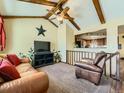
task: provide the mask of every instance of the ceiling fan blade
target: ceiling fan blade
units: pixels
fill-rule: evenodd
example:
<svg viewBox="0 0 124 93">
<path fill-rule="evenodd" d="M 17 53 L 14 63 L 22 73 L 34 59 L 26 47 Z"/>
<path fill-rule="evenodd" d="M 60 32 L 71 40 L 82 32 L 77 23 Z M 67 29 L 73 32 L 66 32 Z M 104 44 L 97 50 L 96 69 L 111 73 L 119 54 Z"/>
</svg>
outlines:
<svg viewBox="0 0 124 93">
<path fill-rule="evenodd" d="M 92 0 L 96 10 L 98 16 L 101 23 L 104 24 L 105 23 L 105 19 L 101 8 L 99 0 Z"/>
<path fill-rule="evenodd" d="M 54 18 L 50 18 L 50 20 L 53 20 L 57 18 L 55 16 Z"/>
<path fill-rule="evenodd" d="M 58 24 L 57 26 L 53 21 L 49 20 L 48 21 L 54 25 L 54 26 L 58 28 Z"/>
<path fill-rule="evenodd" d="M 29 3 L 40 4 L 44 5 L 51 6 L 55 7 L 57 4 L 58 3 L 54 2 L 43 0 L 17 0 L 19 1 L 28 2 Z"/>
<path fill-rule="evenodd" d="M 58 28 L 58 25 L 57 25 L 52 21 L 50 19 L 46 19 L 56 27 Z"/>
<path fill-rule="evenodd" d="M 63 10 L 60 15 L 63 17 L 64 17 L 69 10 L 71 8 L 67 7 L 64 9 Z"/>
</svg>

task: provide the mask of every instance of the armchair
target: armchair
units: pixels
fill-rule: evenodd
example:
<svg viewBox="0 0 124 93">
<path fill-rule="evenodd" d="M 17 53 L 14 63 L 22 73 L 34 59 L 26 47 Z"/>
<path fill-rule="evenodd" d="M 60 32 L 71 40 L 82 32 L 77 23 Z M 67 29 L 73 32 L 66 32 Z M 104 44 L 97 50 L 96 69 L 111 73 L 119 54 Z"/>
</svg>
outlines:
<svg viewBox="0 0 124 93">
<path fill-rule="evenodd" d="M 75 74 L 77 78 L 82 78 L 87 80 L 95 84 L 96 85 L 98 85 L 100 82 L 103 71 L 104 66 L 106 59 L 107 54 L 103 52 L 99 53 L 97 53 L 95 59 L 94 58 L 93 63 L 89 62 L 90 63 L 86 62 L 83 62 L 79 63 L 81 62 L 77 62 L 75 63 L 76 69 L 75 70 Z"/>
</svg>

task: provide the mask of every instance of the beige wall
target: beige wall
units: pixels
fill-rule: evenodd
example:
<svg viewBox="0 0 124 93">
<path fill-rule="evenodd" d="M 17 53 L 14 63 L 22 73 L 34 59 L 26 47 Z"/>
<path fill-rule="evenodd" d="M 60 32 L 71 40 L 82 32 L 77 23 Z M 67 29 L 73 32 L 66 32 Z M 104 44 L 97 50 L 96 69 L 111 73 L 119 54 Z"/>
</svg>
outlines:
<svg viewBox="0 0 124 93">
<path fill-rule="evenodd" d="M 66 25 L 66 50 L 72 50 L 74 47 L 74 30 L 68 25 Z"/>
<path fill-rule="evenodd" d="M 60 25 L 58 29 L 58 49 L 60 52 L 62 58 L 62 62 L 66 62 L 66 50 L 72 50 L 73 49 L 74 41 L 74 31 L 70 26 L 65 23 L 64 23 Z"/>
<path fill-rule="evenodd" d="M 62 60 L 60 61 L 65 62 L 66 62 L 66 24 L 61 24 L 58 29 L 58 49 L 60 52 L 61 58 Z"/>
<path fill-rule="evenodd" d="M 51 42 L 51 50 L 56 49 L 57 49 L 57 28 L 55 27 L 50 23 L 46 20 L 42 19 L 6 19 L 5 22 L 6 39 L 6 47 L 5 51 L 2 52 L 5 53 L 16 53 L 18 54 L 20 52 L 27 53 L 27 51 L 31 48 L 29 47 L 33 47 L 33 44 L 34 40 L 49 41 Z M 37 32 L 36 27 L 40 27 L 41 25 L 42 24 L 44 29 L 46 30 L 45 35 L 47 36 L 43 37 L 42 35 L 38 36 L 37 37 L 38 31 Z"/>
<path fill-rule="evenodd" d="M 119 37 L 119 44 L 121 44 L 121 49 L 119 49 L 120 55 L 120 57 L 124 57 L 124 38 L 121 36 L 124 36 L 124 34 L 120 34 Z"/>
</svg>

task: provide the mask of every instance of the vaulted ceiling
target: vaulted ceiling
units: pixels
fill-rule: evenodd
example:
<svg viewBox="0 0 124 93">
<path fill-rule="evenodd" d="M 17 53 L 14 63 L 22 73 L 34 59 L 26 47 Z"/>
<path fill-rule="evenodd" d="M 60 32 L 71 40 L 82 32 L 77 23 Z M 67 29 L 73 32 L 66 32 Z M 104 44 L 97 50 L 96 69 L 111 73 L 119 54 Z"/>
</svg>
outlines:
<svg viewBox="0 0 124 93">
<path fill-rule="evenodd" d="M 64 7 L 68 6 L 70 7 L 69 14 L 70 15 L 75 18 L 75 22 L 81 27 L 82 30 L 85 27 L 96 25 L 100 25 L 101 23 L 98 17 L 97 13 L 93 4 L 92 0 L 68 0 L 68 1 L 64 6 Z M 0 13 L 3 15 L 10 15 L 27 16 L 44 16 L 48 11 L 45 10 L 52 8 L 47 6 L 37 4 L 33 4 L 19 1 L 15 0 L 0 0 Z M 124 17 L 124 11 L 123 13 L 124 7 L 124 0 L 99 0 L 106 22 L 108 22 L 112 20 L 116 20 L 120 18 Z M 54 2 L 60 1 L 58 0 L 50 0 Z M 55 22 L 57 22 L 56 19 Z"/>
</svg>

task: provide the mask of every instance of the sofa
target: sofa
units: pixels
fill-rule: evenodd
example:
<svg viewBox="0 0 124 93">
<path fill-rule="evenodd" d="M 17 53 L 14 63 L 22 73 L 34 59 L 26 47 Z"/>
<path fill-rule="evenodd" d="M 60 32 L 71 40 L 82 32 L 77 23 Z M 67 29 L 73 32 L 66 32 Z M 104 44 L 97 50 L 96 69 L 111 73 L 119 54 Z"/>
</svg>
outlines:
<svg viewBox="0 0 124 93">
<path fill-rule="evenodd" d="M 43 72 L 39 72 L 33 68 L 30 64 L 31 63 L 25 62 L 24 63 L 20 63 L 20 64 L 16 66 L 16 68 L 20 75 L 20 78 L 14 80 L 8 81 L 1 83 L 0 84 L 0 93 L 47 93 L 47 92 L 49 85 L 49 81 L 48 77 L 46 73 L 42 71 Z"/>
</svg>

